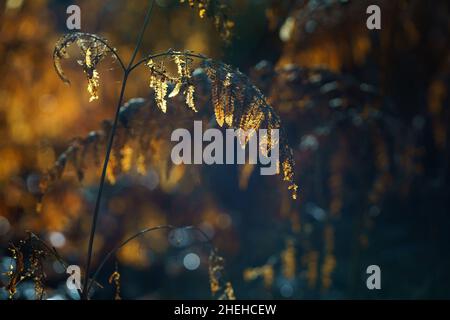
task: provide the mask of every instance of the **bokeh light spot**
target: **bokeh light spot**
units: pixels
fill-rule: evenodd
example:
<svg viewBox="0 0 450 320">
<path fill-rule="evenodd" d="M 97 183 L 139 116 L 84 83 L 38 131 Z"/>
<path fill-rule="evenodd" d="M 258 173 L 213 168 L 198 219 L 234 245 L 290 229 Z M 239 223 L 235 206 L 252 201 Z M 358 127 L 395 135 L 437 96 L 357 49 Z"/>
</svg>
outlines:
<svg viewBox="0 0 450 320">
<path fill-rule="evenodd" d="M 189 253 L 184 257 L 183 262 L 183 264 L 185 268 L 192 271 L 192 270 L 196 270 L 200 265 L 200 258 L 197 254 L 193 253 Z"/>
<path fill-rule="evenodd" d="M 66 242 L 65 236 L 60 232 L 51 232 L 49 236 L 49 239 L 53 247 L 59 248 L 64 246 Z"/>
</svg>

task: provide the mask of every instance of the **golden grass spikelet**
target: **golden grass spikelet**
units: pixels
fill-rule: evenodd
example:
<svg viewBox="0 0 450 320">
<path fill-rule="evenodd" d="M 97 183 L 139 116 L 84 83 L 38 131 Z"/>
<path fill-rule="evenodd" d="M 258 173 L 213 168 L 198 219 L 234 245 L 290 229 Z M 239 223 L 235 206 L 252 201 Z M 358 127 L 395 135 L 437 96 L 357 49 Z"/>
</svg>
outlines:
<svg viewBox="0 0 450 320">
<path fill-rule="evenodd" d="M 195 107 L 194 99 L 195 87 L 190 81 L 191 77 L 191 70 L 190 66 L 192 59 L 185 54 L 189 53 L 187 51 L 184 55 L 178 54 L 173 57 L 173 59 L 177 67 L 177 71 L 178 77 L 174 88 L 171 92 L 168 97 L 172 98 L 178 95 L 182 87 L 186 87 L 183 93 L 185 96 L 185 101 L 187 106 L 195 112 L 199 111 Z"/>
<path fill-rule="evenodd" d="M 114 283 L 115 290 L 115 294 L 114 299 L 117 300 L 121 300 L 120 292 L 121 288 L 120 279 L 121 276 L 118 270 L 118 267 L 116 262 L 116 267 L 115 271 L 111 274 L 108 280 L 109 285 Z"/>
<path fill-rule="evenodd" d="M 211 93 L 212 95 L 212 100 L 214 108 L 215 117 L 218 124 L 221 128 L 223 125 L 225 120 L 225 116 L 224 109 L 219 97 L 220 97 L 219 88 L 220 90 L 220 85 L 216 79 L 213 83 L 213 88 Z"/>
<path fill-rule="evenodd" d="M 150 70 L 150 75 L 149 86 L 154 90 L 155 94 L 155 100 L 158 107 L 165 114 L 167 110 L 167 102 L 166 98 L 168 90 L 168 82 L 173 80 L 166 75 L 165 67 L 162 61 L 159 66 L 156 66 L 152 59 L 146 63 Z"/>
<path fill-rule="evenodd" d="M 181 80 L 172 78 L 167 75 L 167 71 L 162 60 L 157 66 L 155 62 L 151 59 L 146 63 L 150 70 L 150 74 L 149 87 L 155 91 L 155 100 L 158 107 L 163 113 L 167 113 L 167 102 L 166 98 L 169 86 L 169 83 L 176 83 L 175 89 L 170 93 L 169 98 L 171 98 L 177 95 L 181 87 Z"/>
<path fill-rule="evenodd" d="M 182 82 L 177 82 L 174 88 L 170 93 L 168 96 L 168 98 L 172 98 L 178 95 L 183 85 Z"/>
<path fill-rule="evenodd" d="M 252 130 L 257 130 L 260 126 L 265 116 L 263 111 L 259 108 L 259 103 L 258 105 L 257 101 L 252 101 L 249 108 L 246 110 L 242 117 L 239 126 L 242 130 L 247 131 L 254 129 Z"/>
<path fill-rule="evenodd" d="M 69 33 L 60 38 L 56 44 L 53 54 L 53 60 L 55 69 L 58 75 L 65 83 L 70 84 L 69 80 L 65 75 L 60 60 L 69 58 L 67 50 L 72 44 L 76 43 L 79 49 L 83 59 L 78 60 L 78 64 L 81 65 L 88 81 L 87 89 L 90 95 L 89 101 L 91 102 L 98 99 L 99 77 L 96 67 L 111 51 L 110 47 L 107 44 L 106 40 L 96 35 L 78 32 L 72 32 L 74 33 Z"/>
<path fill-rule="evenodd" d="M 175 55 L 173 59 L 177 67 L 177 71 L 179 78 L 181 81 L 185 81 L 185 79 L 189 79 L 191 76 L 190 63 L 192 62 L 192 58 L 189 57 L 185 55 Z"/>
<path fill-rule="evenodd" d="M 224 91 L 222 95 L 222 96 L 224 100 L 224 120 L 226 124 L 230 127 L 233 125 L 234 103 L 234 97 L 232 93 L 232 86 L 231 79 L 232 75 L 231 73 L 227 73 L 224 84 Z"/>
<path fill-rule="evenodd" d="M 92 75 L 91 77 L 88 77 L 88 83 L 87 90 L 90 95 L 89 102 L 91 102 L 98 99 L 99 77 L 98 72 L 95 70 L 93 70 Z"/>
<path fill-rule="evenodd" d="M 186 98 L 186 103 L 192 110 L 196 112 L 198 111 L 195 106 L 194 99 L 195 88 L 193 85 L 189 85 L 185 92 Z"/>
<path fill-rule="evenodd" d="M 154 88 L 156 93 L 156 101 L 158 106 L 163 113 L 166 113 L 167 109 L 167 103 L 166 99 L 167 89 L 168 87 L 167 83 L 160 79 L 159 78 Z"/>
<path fill-rule="evenodd" d="M 206 68 L 206 73 L 209 78 L 211 82 L 211 99 L 214 110 L 215 117 L 216 121 L 221 128 L 225 121 L 225 114 L 222 102 L 221 100 L 222 88 L 221 70 L 213 68 Z"/>
</svg>

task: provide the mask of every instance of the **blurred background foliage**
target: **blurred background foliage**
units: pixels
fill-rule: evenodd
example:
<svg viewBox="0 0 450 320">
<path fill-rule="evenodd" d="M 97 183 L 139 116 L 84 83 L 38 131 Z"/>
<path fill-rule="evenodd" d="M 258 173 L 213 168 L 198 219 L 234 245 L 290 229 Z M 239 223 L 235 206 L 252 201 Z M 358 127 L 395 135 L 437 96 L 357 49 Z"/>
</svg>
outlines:
<svg viewBox="0 0 450 320">
<path fill-rule="evenodd" d="M 198 52 L 233 65 L 249 75 L 281 117 L 294 151 L 299 198 L 294 202 L 278 177 L 263 177 L 249 166 L 173 166 L 164 157 L 171 145 L 169 139 L 154 139 L 153 162 L 142 172 L 127 169 L 106 189 L 95 246 L 95 263 L 116 244 L 141 229 L 163 224 L 197 226 L 209 235 L 226 260 L 225 269 L 238 298 L 450 298 L 449 143 L 449 1 L 255 0 L 229 1 L 229 19 L 235 24 L 229 44 L 221 38 L 211 19 L 200 18 L 198 10 L 174 0 L 157 0 L 150 27 L 145 37 L 141 53 L 164 51 L 170 48 Z M 74 140 L 102 127 L 103 120 L 112 118 L 120 87 L 120 66 L 112 60 L 103 62 L 99 70 L 101 76 L 100 99 L 90 104 L 84 77 L 73 61 L 66 64 L 72 87 L 63 84 L 53 70 L 52 53 L 56 41 L 66 30 L 66 9 L 73 1 L 27 0 L 5 0 L 0 2 L 0 272 L 5 273 L 14 262 L 8 250 L 9 243 L 23 239 L 28 229 L 56 248 L 68 263 L 83 266 L 101 161 L 92 160 L 81 183 L 75 179 L 76 172 L 64 172 L 64 177 L 44 198 L 38 211 L 38 178 L 53 166 L 59 156 Z M 191 233 L 178 230 L 172 233 L 154 232 L 119 251 L 117 261 L 123 298 L 210 298 L 207 266 L 208 254 Z M 125 60 L 131 56 L 134 42 L 143 19 L 146 1 L 76 1 L 82 10 L 82 31 L 101 34 L 113 44 Z M 66 274 L 57 262 L 45 264 L 47 298 L 76 298 L 76 294 L 65 289 Z M 151 97 L 144 68 L 131 77 L 125 98 Z M 368 4 L 378 4 L 382 11 L 382 30 L 370 31 L 365 27 Z M 382 290 L 367 290 L 365 269 L 375 263 L 382 269 Z M 105 288 L 96 291 L 95 298 L 114 298 L 114 287 L 106 281 L 116 266 L 111 260 L 100 279 Z M 148 128 L 162 127 L 169 132 L 179 126 L 176 114 L 170 113 Z M 32 282 L 19 285 L 15 298 L 30 299 L 36 297 Z M 2 288 L 0 298 L 8 299 L 8 293 Z"/>
</svg>

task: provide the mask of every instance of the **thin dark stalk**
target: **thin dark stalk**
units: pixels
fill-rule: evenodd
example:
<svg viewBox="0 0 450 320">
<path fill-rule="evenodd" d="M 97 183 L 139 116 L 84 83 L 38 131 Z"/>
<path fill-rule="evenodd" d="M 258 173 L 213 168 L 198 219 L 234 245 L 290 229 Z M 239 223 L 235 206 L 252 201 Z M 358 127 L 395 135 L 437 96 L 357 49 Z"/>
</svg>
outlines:
<svg viewBox="0 0 450 320">
<path fill-rule="evenodd" d="M 149 23 L 152 11 L 153 10 L 154 0 L 152 0 L 146 14 L 143 26 L 138 37 L 134 51 L 130 61 L 128 65 L 127 71 L 130 72 L 132 71 L 131 66 L 132 66 L 142 42 L 143 36 L 147 27 Z"/>
<path fill-rule="evenodd" d="M 113 141 L 119 117 L 120 112 L 120 108 L 122 104 L 128 76 L 128 73 L 125 73 L 123 80 L 115 116 L 108 143 L 100 181 L 99 185 L 99 189 L 96 200 L 95 208 L 92 220 L 89 242 L 88 248 L 86 268 L 85 269 L 85 275 L 83 283 L 83 288 L 87 288 L 89 276 L 90 267 L 92 255 L 93 246 L 98 218 L 101 200 L 101 196 L 103 191 L 105 180 L 108 162 L 109 162 L 110 154 L 112 149 Z M 83 292 L 83 300 L 88 298 L 86 289 Z"/>
<path fill-rule="evenodd" d="M 128 77 L 131 71 L 131 66 L 132 66 L 138 51 L 141 45 L 144 33 L 149 23 L 152 10 L 154 4 L 154 0 L 151 0 L 149 7 L 147 11 L 144 23 L 139 34 L 133 54 L 127 68 L 124 68 L 124 65 L 120 58 L 118 59 L 124 71 L 121 89 L 115 115 L 113 124 L 109 138 L 99 186 L 99 190 L 97 196 L 91 227 L 89 239 L 85 276 L 83 282 L 83 287 L 87 290 L 83 290 L 82 299 L 87 300 L 90 286 L 89 278 L 93 247 L 101 201 L 101 197 L 103 192 L 108 164 L 112 148 L 119 117 L 121 104 L 122 105 Z"/>
</svg>

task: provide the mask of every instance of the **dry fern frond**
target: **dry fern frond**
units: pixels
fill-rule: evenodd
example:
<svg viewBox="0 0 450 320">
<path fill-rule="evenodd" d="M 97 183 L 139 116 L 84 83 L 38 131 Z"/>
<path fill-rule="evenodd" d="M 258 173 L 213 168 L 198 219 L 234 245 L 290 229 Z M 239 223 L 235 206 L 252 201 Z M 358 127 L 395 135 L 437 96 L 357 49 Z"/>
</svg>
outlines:
<svg viewBox="0 0 450 320">
<path fill-rule="evenodd" d="M 252 132 L 252 130 L 267 129 L 267 135 L 265 142 L 268 150 L 272 149 L 275 143 L 279 143 L 280 151 L 280 162 L 282 165 L 283 179 L 289 183 L 288 189 L 292 191 L 292 197 L 296 200 L 298 187 L 294 181 L 294 173 L 293 168 L 294 164 L 293 153 L 288 144 L 286 134 L 281 126 L 281 122 L 279 117 L 258 88 L 252 84 L 249 78 L 239 71 L 223 63 L 214 61 L 210 59 L 206 59 L 203 63 L 203 67 L 211 83 L 211 98 L 217 122 L 220 126 L 226 125 L 232 128 L 240 129 L 246 132 Z M 271 132 L 272 129 L 278 129 L 280 133 L 279 136 L 279 141 L 272 141 Z M 248 134 L 244 139 L 243 144 L 246 144 L 250 138 Z"/>
<path fill-rule="evenodd" d="M 74 42 L 78 47 L 83 59 L 78 60 L 78 64 L 81 65 L 88 81 L 88 85 L 87 89 L 90 95 L 90 101 L 98 99 L 99 77 L 96 67 L 109 53 L 113 53 L 114 57 L 114 50 L 108 45 L 106 40 L 96 35 L 78 32 L 74 32 L 65 35 L 57 41 L 53 54 L 53 60 L 55 69 L 58 75 L 65 83 L 70 84 L 69 80 L 66 76 L 61 65 L 61 60 L 69 58 L 68 49 Z"/>
<path fill-rule="evenodd" d="M 281 125 L 280 119 L 259 89 L 253 85 L 248 77 L 239 71 L 226 64 L 208 59 L 204 56 L 187 51 L 183 52 L 170 50 L 166 52 L 150 56 L 140 61 L 146 64 L 150 71 L 149 86 L 154 89 L 156 105 L 163 113 L 167 113 L 167 98 L 175 98 L 182 89 L 185 96 L 185 102 L 189 109 L 197 112 L 195 100 L 196 92 L 204 93 L 205 85 L 198 87 L 200 82 L 204 80 L 208 82 L 210 89 L 211 102 L 213 106 L 216 120 L 220 127 L 224 125 L 230 128 L 239 129 L 243 132 L 250 133 L 241 137 L 240 141 L 243 146 L 248 142 L 252 134 L 259 129 L 267 129 L 267 135 L 261 139 L 260 147 L 264 146 L 268 153 L 277 143 L 280 148 L 280 156 L 278 166 L 283 171 L 283 179 L 289 183 L 289 188 L 292 192 L 292 197 L 296 199 L 297 187 L 294 181 L 294 173 L 293 169 L 294 163 L 292 151 L 288 145 L 286 135 Z M 87 43 L 81 42 L 86 53 L 85 66 L 91 68 L 101 60 L 102 54 L 91 54 Z M 50 180 L 58 180 L 66 164 L 67 156 L 62 156 L 53 169 L 49 172 Z M 111 162 L 107 169 L 108 178 L 111 182 L 115 182 L 115 172 L 119 166 L 120 160 L 115 162 L 115 158 L 120 158 L 121 154 L 115 155 L 114 152 L 111 156 Z M 166 60 L 172 60 L 177 67 L 177 76 L 172 76 L 167 73 L 165 65 Z M 65 52 L 66 45 L 74 40 L 73 36 L 67 36 L 67 40 L 58 45 L 58 53 Z M 202 67 L 191 72 L 191 65 L 194 58 L 202 60 Z M 272 140 L 271 129 L 279 130 L 279 141 Z M 93 91 L 92 99 L 96 98 L 96 87 L 94 82 L 92 87 Z M 94 133 L 91 137 L 93 141 L 98 140 L 99 135 Z M 44 181 L 43 189 L 47 188 Z M 77 170 L 81 175 L 83 170 Z M 173 88 L 169 94 L 169 87 Z M 194 80 L 193 76 L 194 72 L 196 76 Z M 95 76 L 91 80 L 96 81 Z"/>
<path fill-rule="evenodd" d="M 188 66 L 193 57 L 200 58 L 202 62 L 202 70 L 209 80 L 211 88 L 211 100 L 214 110 L 216 121 L 221 128 L 224 124 L 229 128 L 240 129 L 250 134 L 243 136 L 240 142 L 243 146 L 248 142 L 252 134 L 259 129 L 267 129 L 267 136 L 262 140 L 266 150 L 271 150 L 275 144 L 279 144 L 280 150 L 280 160 L 284 181 L 288 181 L 293 199 L 297 197 L 297 186 L 294 181 L 294 165 L 293 154 L 287 142 L 286 134 L 281 126 L 281 122 L 279 117 L 258 88 L 252 84 L 249 78 L 241 72 L 224 63 L 220 62 L 187 52 L 170 51 L 157 57 L 171 57 L 177 66 L 178 78 L 168 76 L 162 61 L 158 67 L 152 59 L 148 59 L 147 64 L 151 72 L 150 85 L 155 91 L 155 99 L 159 108 L 165 113 L 167 109 L 166 93 L 170 82 L 177 84 L 169 96 L 173 97 L 177 95 L 181 87 L 185 86 L 189 87 L 185 91 L 187 106 L 197 112 L 194 102 L 195 85 L 192 81 Z M 271 130 L 280 130 L 279 141 L 272 141 Z"/>
<path fill-rule="evenodd" d="M 35 235 L 31 233 L 28 233 L 28 237 L 24 240 L 20 240 L 17 245 L 11 244 L 9 249 L 16 264 L 15 269 L 11 264 L 10 270 L 6 273 L 10 280 L 6 287 L 12 300 L 17 290 L 17 286 L 22 282 L 28 280 L 34 281 L 36 298 L 40 300 L 44 298 L 45 292 L 44 284 L 46 277 L 44 270 L 44 261 L 49 258 L 51 258 L 66 266 L 66 264 L 60 257 L 55 250 L 56 249 L 51 248 Z"/>
<path fill-rule="evenodd" d="M 122 174 L 135 170 L 138 175 L 145 176 L 151 166 L 159 175 L 162 188 L 168 172 L 172 172 L 172 166 L 175 167 L 170 159 L 170 137 L 173 127 L 184 126 L 191 122 L 190 112 L 186 109 L 186 115 L 179 113 L 172 120 L 172 125 L 161 126 L 161 113 L 155 108 L 150 108 L 151 103 L 141 98 L 136 98 L 130 100 L 120 108 L 118 126 L 116 133 L 116 138 L 111 153 L 110 160 L 107 170 L 107 178 L 110 183 L 115 183 Z M 93 131 L 83 138 L 74 139 L 70 145 L 59 157 L 52 168 L 41 176 L 39 187 L 41 200 L 44 195 L 48 193 L 61 178 L 65 174 L 70 176 L 74 173 L 79 182 L 87 181 L 88 184 L 98 173 L 97 167 L 101 164 L 112 124 L 111 121 L 104 121 L 101 129 Z M 177 176 L 179 180 L 182 175 L 178 169 Z"/>
</svg>

